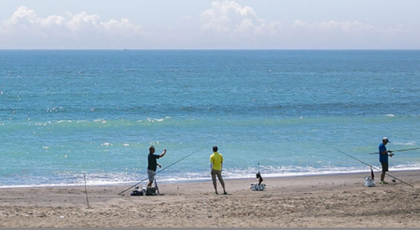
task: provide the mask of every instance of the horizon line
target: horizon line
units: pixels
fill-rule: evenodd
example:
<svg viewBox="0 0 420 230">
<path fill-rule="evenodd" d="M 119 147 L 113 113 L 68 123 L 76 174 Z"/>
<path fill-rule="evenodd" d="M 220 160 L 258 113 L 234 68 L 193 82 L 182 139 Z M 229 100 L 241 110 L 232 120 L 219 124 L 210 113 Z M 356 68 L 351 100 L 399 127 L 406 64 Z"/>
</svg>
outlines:
<svg viewBox="0 0 420 230">
<path fill-rule="evenodd" d="M 192 48 L 149 48 L 145 49 L 141 48 L 132 48 L 134 49 L 126 48 L 116 49 L 98 48 L 77 48 L 79 49 L 71 48 L 64 48 L 56 49 L 54 48 L 50 49 L 46 48 L 16 49 L 13 48 L 9 49 L 1 49 L 0 47 L 0 51 L 420 51 L 420 47 L 419 49 L 277 49 L 273 48 L 273 49 L 258 48 L 258 49 L 236 48 L 228 49 L 230 48 L 223 49 L 225 48 L 196 48 L 198 49 Z"/>
</svg>

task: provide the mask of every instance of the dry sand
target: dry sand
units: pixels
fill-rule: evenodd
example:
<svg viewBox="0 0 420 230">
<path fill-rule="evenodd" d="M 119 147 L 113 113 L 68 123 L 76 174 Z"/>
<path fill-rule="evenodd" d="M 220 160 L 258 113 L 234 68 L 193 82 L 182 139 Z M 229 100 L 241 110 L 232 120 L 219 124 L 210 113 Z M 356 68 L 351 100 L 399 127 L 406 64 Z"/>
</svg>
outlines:
<svg viewBox="0 0 420 230">
<path fill-rule="evenodd" d="M 256 181 L 252 179 L 226 180 L 227 189 L 230 195 L 214 195 L 211 181 L 191 183 L 161 184 L 159 188 L 164 195 L 158 196 L 129 196 L 131 189 L 123 196 L 116 195 L 130 186 L 88 186 L 90 209 L 87 205 L 84 187 L 69 187 L 0 189 L 0 227 L 257 227 L 261 228 L 310 227 L 380 227 L 384 228 L 405 227 L 420 227 L 420 171 L 408 171 L 406 172 L 391 172 L 393 176 L 412 184 L 414 188 L 399 182 L 393 183 L 390 177 L 386 178 L 391 184 L 372 187 L 363 187 L 364 177 L 370 173 L 282 178 L 265 178 L 266 191 L 250 191 L 250 184 Z"/>
</svg>

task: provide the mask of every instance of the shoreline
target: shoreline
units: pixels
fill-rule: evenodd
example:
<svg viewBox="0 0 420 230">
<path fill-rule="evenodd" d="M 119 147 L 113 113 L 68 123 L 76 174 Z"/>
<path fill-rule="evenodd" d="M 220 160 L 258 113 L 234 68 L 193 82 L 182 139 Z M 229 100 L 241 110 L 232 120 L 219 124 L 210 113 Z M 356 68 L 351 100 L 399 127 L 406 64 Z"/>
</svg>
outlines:
<svg viewBox="0 0 420 230">
<path fill-rule="evenodd" d="M 276 179 L 287 178 L 311 177 L 334 176 L 342 175 L 361 174 L 365 174 L 368 176 L 370 176 L 369 170 L 365 170 L 365 172 L 358 171 L 354 172 L 341 172 L 329 173 L 299 174 L 295 175 L 275 176 L 269 176 L 272 174 L 262 174 L 264 178 Z M 0 186 L 0 189 L 19 189 L 42 188 L 68 187 L 79 187 L 86 186 L 83 184 L 47 184 L 43 185 L 8 185 Z M 211 182 L 210 176 L 207 178 L 196 179 L 186 180 L 167 180 L 157 181 L 161 184 L 177 184 L 192 183 Z M 99 186 L 108 187 L 122 187 L 126 186 L 128 187 L 141 181 L 136 182 L 123 182 L 125 183 L 118 182 L 114 183 L 92 184 L 87 183 L 87 187 L 95 187 Z M 420 169 L 399 169 L 391 171 L 391 175 L 394 173 L 401 172 L 420 171 Z M 224 180 L 253 180 L 253 177 L 239 177 L 237 178 L 224 178 Z M 381 172 L 374 170 L 375 178 L 379 178 Z M 140 184 L 146 184 L 148 180 L 143 180 Z"/>
<path fill-rule="evenodd" d="M 369 173 L 271 178 L 264 178 L 264 182 L 267 186 L 265 191 L 251 191 L 250 184 L 255 183 L 257 179 L 229 179 L 225 181 L 228 195 L 215 195 L 211 181 L 199 182 L 159 184 L 161 196 L 130 196 L 131 189 L 121 196 L 117 194 L 129 187 L 123 186 L 87 186 L 87 200 L 84 186 L 27 188 L 0 188 L 0 227 L 248 227 L 266 228 L 303 227 L 321 228 L 326 227 L 420 227 L 420 170 L 400 172 L 393 172 L 392 175 L 413 185 L 413 188 L 397 181 L 396 183 L 391 182 L 392 178 L 387 176 L 388 185 L 380 185 L 376 174 L 376 187 L 364 187 L 364 179 Z M 218 182 L 219 194 L 222 188 Z"/>
</svg>

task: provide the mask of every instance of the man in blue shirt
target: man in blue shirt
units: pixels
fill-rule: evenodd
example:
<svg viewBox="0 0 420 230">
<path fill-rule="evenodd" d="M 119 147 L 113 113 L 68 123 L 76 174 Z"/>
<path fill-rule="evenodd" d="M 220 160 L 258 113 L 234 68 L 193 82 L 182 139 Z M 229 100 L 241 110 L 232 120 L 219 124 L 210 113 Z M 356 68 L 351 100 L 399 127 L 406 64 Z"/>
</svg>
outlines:
<svg viewBox="0 0 420 230">
<path fill-rule="evenodd" d="M 388 162 L 388 156 L 392 157 L 394 155 L 391 150 L 387 150 L 386 148 L 386 144 L 391 142 L 389 140 L 387 137 L 383 137 L 382 142 L 379 146 L 379 160 L 382 166 L 382 169 L 381 180 L 380 184 L 388 184 L 385 180 L 384 182 L 386 171 L 387 173 L 389 165 Z"/>
<path fill-rule="evenodd" d="M 157 159 L 161 158 L 162 157 L 166 154 L 166 149 L 164 149 L 163 153 L 159 155 L 155 154 L 154 155 L 155 151 L 154 145 L 149 147 L 148 164 L 147 170 L 149 181 L 149 182 L 147 185 L 148 187 L 151 186 L 154 180 L 155 172 L 158 165 L 161 169 L 161 165 L 157 163 Z"/>
</svg>

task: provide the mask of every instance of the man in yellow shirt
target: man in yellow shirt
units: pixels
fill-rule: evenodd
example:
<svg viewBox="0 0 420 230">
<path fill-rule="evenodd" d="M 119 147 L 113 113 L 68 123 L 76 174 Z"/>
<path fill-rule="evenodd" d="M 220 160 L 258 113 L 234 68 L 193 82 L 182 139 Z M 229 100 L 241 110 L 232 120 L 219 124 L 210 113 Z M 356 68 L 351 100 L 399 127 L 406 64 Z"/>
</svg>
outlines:
<svg viewBox="0 0 420 230">
<path fill-rule="evenodd" d="M 220 182 L 223 188 L 224 192 L 224 194 L 228 194 L 227 193 L 225 189 L 225 185 L 222 176 L 223 158 L 223 157 L 220 153 L 216 152 L 218 151 L 218 147 L 217 146 L 213 146 L 213 153 L 210 157 L 210 161 L 211 173 L 213 184 L 215 190 L 215 194 L 218 194 L 217 189 L 216 176 L 217 174 L 218 179 Z"/>
</svg>

